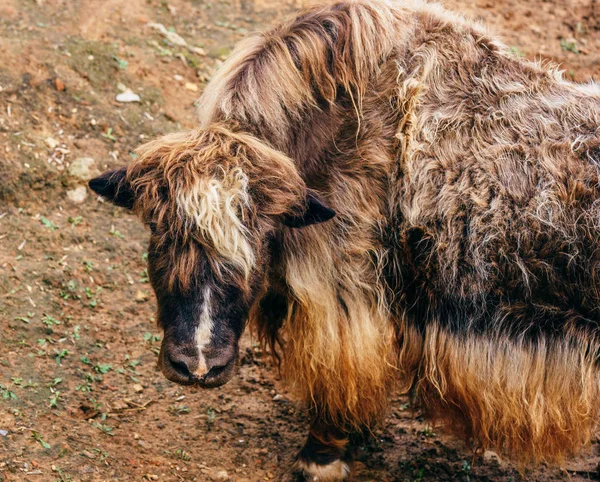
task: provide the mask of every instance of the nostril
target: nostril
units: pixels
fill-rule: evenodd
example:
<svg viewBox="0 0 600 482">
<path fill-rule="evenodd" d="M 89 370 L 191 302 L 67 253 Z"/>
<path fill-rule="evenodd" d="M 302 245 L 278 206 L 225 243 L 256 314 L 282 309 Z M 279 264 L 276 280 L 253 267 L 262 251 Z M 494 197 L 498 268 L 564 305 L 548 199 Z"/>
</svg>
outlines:
<svg viewBox="0 0 600 482">
<path fill-rule="evenodd" d="M 182 353 L 182 348 L 171 350 L 163 348 L 161 359 L 162 360 L 161 367 L 165 376 L 170 380 L 182 384 L 188 384 L 193 383 L 195 376 L 195 372 L 197 368 L 198 362 L 197 358 L 186 353 Z"/>
<path fill-rule="evenodd" d="M 228 365 L 220 365 L 218 366 L 212 366 L 208 372 L 206 373 L 205 378 L 213 377 L 217 377 L 218 376 L 225 371 L 228 367 Z"/>
<path fill-rule="evenodd" d="M 169 362 L 174 371 L 178 374 L 187 378 L 190 377 L 191 373 L 188 366 L 185 362 L 181 361 L 177 361 L 169 358 Z"/>
<path fill-rule="evenodd" d="M 192 344 L 178 343 L 171 341 L 166 342 L 163 340 L 157 363 L 159 367 L 167 379 L 173 382 L 183 385 L 190 385 L 197 383 L 199 364 L 200 366 L 203 358 L 199 355 L 198 348 Z"/>
</svg>

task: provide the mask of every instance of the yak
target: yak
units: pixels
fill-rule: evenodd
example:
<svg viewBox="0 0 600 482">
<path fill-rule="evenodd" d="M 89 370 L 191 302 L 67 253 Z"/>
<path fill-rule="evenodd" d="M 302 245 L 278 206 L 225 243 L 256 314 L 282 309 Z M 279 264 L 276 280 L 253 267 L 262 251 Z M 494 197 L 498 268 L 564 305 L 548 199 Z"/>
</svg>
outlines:
<svg viewBox="0 0 600 482">
<path fill-rule="evenodd" d="M 242 41 L 210 81 L 199 100 L 199 121 L 193 130 L 168 135 L 141 146 L 136 159 L 89 182 L 96 194 L 135 212 L 150 229 L 149 272 L 164 336 L 158 362 L 165 376 L 176 383 L 210 388 L 224 385 L 235 374 L 239 339 L 247 326 L 254 327 L 267 347 L 280 358 L 280 369 L 291 390 L 308 406 L 313 422 L 305 445 L 296 459 L 295 469 L 305 480 L 340 481 L 349 475 L 349 439 L 380 421 L 392 394 L 409 393 L 427 414 L 479 448 L 490 448 L 523 463 L 559 462 L 574 454 L 594 437 L 600 413 L 600 88 L 595 83 L 579 84 L 566 81 L 554 65 L 520 59 L 480 25 L 431 3 L 414 0 L 346 0 L 304 9 L 290 21 Z"/>
</svg>

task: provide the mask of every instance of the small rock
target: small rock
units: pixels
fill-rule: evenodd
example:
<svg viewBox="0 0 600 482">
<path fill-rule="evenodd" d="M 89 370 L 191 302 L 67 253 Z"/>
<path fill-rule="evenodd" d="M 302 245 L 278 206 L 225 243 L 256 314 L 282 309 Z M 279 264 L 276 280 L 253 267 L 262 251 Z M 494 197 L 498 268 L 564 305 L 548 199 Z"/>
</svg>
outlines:
<svg viewBox="0 0 600 482">
<path fill-rule="evenodd" d="M 55 80 L 55 86 L 57 90 L 57 91 L 61 92 L 65 90 L 66 86 L 63 80 L 57 77 Z"/>
<path fill-rule="evenodd" d="M 180 82 L 183 81 L 183 76 L 179 75 L 180 74 L 175 74 L 174 77 L 175 80 Z"/>
<path fill-rule="evenodd" d="M 148 27 L 156 30 L 168 40 L 172 43 L 178 46 L 187 46 L 187 42 L 180 36 L 176 33 L 172 31 L 167 30 L 163 24 L 157 23 L 148 23 L 147 25 Z"/>
<path fill-rule="evenodd" d="M 189 82 L 188 81 L 185 85 L 185 88 L 193 92 L 198 92 L 198 87 L 196 84 Z"/>
<path fill-rule="evenodd" d="M 149 299 L 149 295 L 145 292 L 138 290 L 136 293 L 135 297 L 135 301 L 140 303 L 143 302 L 147 301 Z"/>
<path fill-rule="evenodd" d="M 272 400 L 275 401 L 279 401 L 283 400 L 284 397 L 280 394 L 278 394 L 274 396 Z"/>
<path fill-rule="evenodd" d="M 117 412 L 117 411 L 121 411 L 126 409 L 129 407 L 128 404 L 121 400 L 115 400 L 109 405 L 111 406 L 111 410 Z"/>
<path fill-rule="evenodd" d="M 144 389 L 144 387 L 140 384 L 138 383 L 133 385 L 133 390 L 138 393 L 143 391 Z"/>
<path fill-rule="evenodd" d="M 130 90 L 126 90 L 116 96 L 116 101 L 118 102 L 125 103 L 140 102 L 141 100 L 139 95 L 135 93 Z"/>
<path fill-rule="evenodd" d="M 87 197 L 88 191 L 85 186 L 77 186 L 75 189 L 69 190 L 66 193 L 68 199 L 74 203 L 79 204 L 83 203 Z"/>
<path fill-rule="evenodd" d="M 6 437 L 8 435 L 8 431 L 6 430 L 0 429 L 0 436 Z"/>
<path fill-rule="evenodd" d="M 86 450 L 84 450 L 80 453 L 87 458 L 91 459 L 95 459 L 96 457 L 97 456 L 93 453 Z"/>
<path fill-rule="evenodd" d="M 59 142 L 54 139 L 55 138 L 49 137 L 44 140 L 44 141 L 48 148 L 52 150 L 56 148 L 59 144 Z"/>
<path fill-rule="evenodd" d="M 498 465 L 499 465 L 503 464 L 499 456 L 496 452 L 490 450 L 486 450 L 483 455 L 483 459 L 484 459 L 486 463 L 494 463 Z"/>
<path fill-rule="evenodd" d="M 204 49 L 200 47 L 189 46 L 188 49 L 191 51 L 189 52 L 195 53 L 201 56 L 205 56 L 207 55 Z"/>
<path fill-rule="evenodd" d="M 94 177 L 100 174 L 100 173 L 96 166 L 95 162 L 93 158 L 86 157 L 84 158 L 79 158 L 73 161 L 70 165 L 67 170 L 67 174 L 72 177 L 79 179 L 83 181 L 88 181 Z"/>
<path fill-rule="evenodd" d="M 215 471 L 211 472 L 208 474 L 209 478 L 213 481 L 226 481 L 230 480 L 229 474 L 224 470 L 220 470 L 222 471 Z"/>
</svg>

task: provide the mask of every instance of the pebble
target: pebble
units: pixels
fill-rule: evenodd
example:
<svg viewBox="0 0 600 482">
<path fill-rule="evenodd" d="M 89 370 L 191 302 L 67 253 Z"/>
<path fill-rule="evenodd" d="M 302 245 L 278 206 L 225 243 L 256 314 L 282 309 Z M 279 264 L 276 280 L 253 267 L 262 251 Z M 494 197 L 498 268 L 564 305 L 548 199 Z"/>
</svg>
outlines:
<svg viewBox="0 0 600 482">
<path fill-rule="evenodd" d="M 52 150 L 53 149 L 55 149 L 59 144 L 59 142 L 53 138 L 51 137 L 49 137 L 44 140 L 44 141 L 47 147 Z"/>
<path fill-rule="evenodd" d="M 222 471 L 217 471 L 211 472 L 208 474 L 210 479 L 213 481 L 226 481 L 230 480 L 229 474 L 224 470 L 220 470 Z"/>
<path fill-rule="evenodd" d="M 6 437 L 8 435 L 8 431 L 6 430 L 0 429 L 0 436 Z"/>
<path fill-rule="evenodd" d="M 161 33 L 164 37 L 172 43 L 179 46 L 187 46 L 187 42 L 179 35 L 175 32 L 167 30 L 163 24 L 157 23 L 148 23 L 147 25 L 148 27 L 156 30 Z"/>
<path fill-rule="evenodd" d="M 101 173 L 97 170 L 96 164 L 94 159 L 89 157 L 83 157 L 74 160 L 69 166 L 67 170 L 67 174 L 71 177 L 84 181 L 88 181 Z"/>
<path fill-rule="evenodd" d="M 494 462 L 499 465 L 503 464 L 499 456 L 496 452 L 490 450 L 486 450 L 483 455 L 483 459 L 487 462 L 486 463 Z"/>
<path fill-rule="evenodd" d="M 202 56 L 206 56 L 207 55 L 204 49 L 200 47 L 189 46 L 188 49 L 193 53 L 195 53 Z"/>
<path fill-rule="evenodd" d="M 73 189 L 66 192 L 67 197 L 70 201 L 74 203 L 79 204 L 83 203 L 87 199 L 88 191 L 85 186 L 78 186 Z"/>
<path fill-rule="evenodd" d="M 143 302 L 147 301 L 149 298 L 149 297 L 148 293 L 138 290 L 136 293 L 135 297 L 135 301 L 140 303 Z"/>
<path fill-rule="evenodd" d="M 185 85 L 185 88 L 193 92 L 198 92 L 198 87 L 196 84 L 189 82 L 188 81 Z"/>
<path fill-rule="evenodd" d="M 116 101 L 118 102 L 125 103 L 140 102 L 141 100 L 139 95 L 135 93 L 130 90 L 126 90 L 126 91 L 121 93 L 116 96 Z"/>
<path fill-rule="evenodd" d="M 132 387 L 135 392 L 142 392 L 144 389 L 142 385 L 138 383 L 139 384 L 134 384 L 133 387 Z"/>
<path fill-rule="evenodd" d="M 130 406 L 128 404 L 121 400 L 116 400 L 111 403 L 111 409 L 114 411 L 121 411 L 126 409 Z"/>
</svg>

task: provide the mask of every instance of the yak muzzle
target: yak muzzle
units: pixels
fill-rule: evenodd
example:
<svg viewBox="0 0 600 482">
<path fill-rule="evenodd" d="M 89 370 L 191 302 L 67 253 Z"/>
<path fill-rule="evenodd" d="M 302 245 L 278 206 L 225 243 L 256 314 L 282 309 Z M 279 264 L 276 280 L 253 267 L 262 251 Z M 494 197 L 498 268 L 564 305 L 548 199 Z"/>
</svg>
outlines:
<svg viewBox="0 0 600 482">
<path fill-rule="evenodd" d="M 200 353 L 196 345 L 181 345 L 173 343 L 165 339 L 162 344 L 158 360 L 159 367 L 167 379 L 181 385 L 197 385 L 203 388 L 214 388 L 225 384 L 232 378 L 235 371 L 238 350 L 236 346 L 228 346 L 215 348 L 211 347 L 204 348 Z"/>
</svg>

